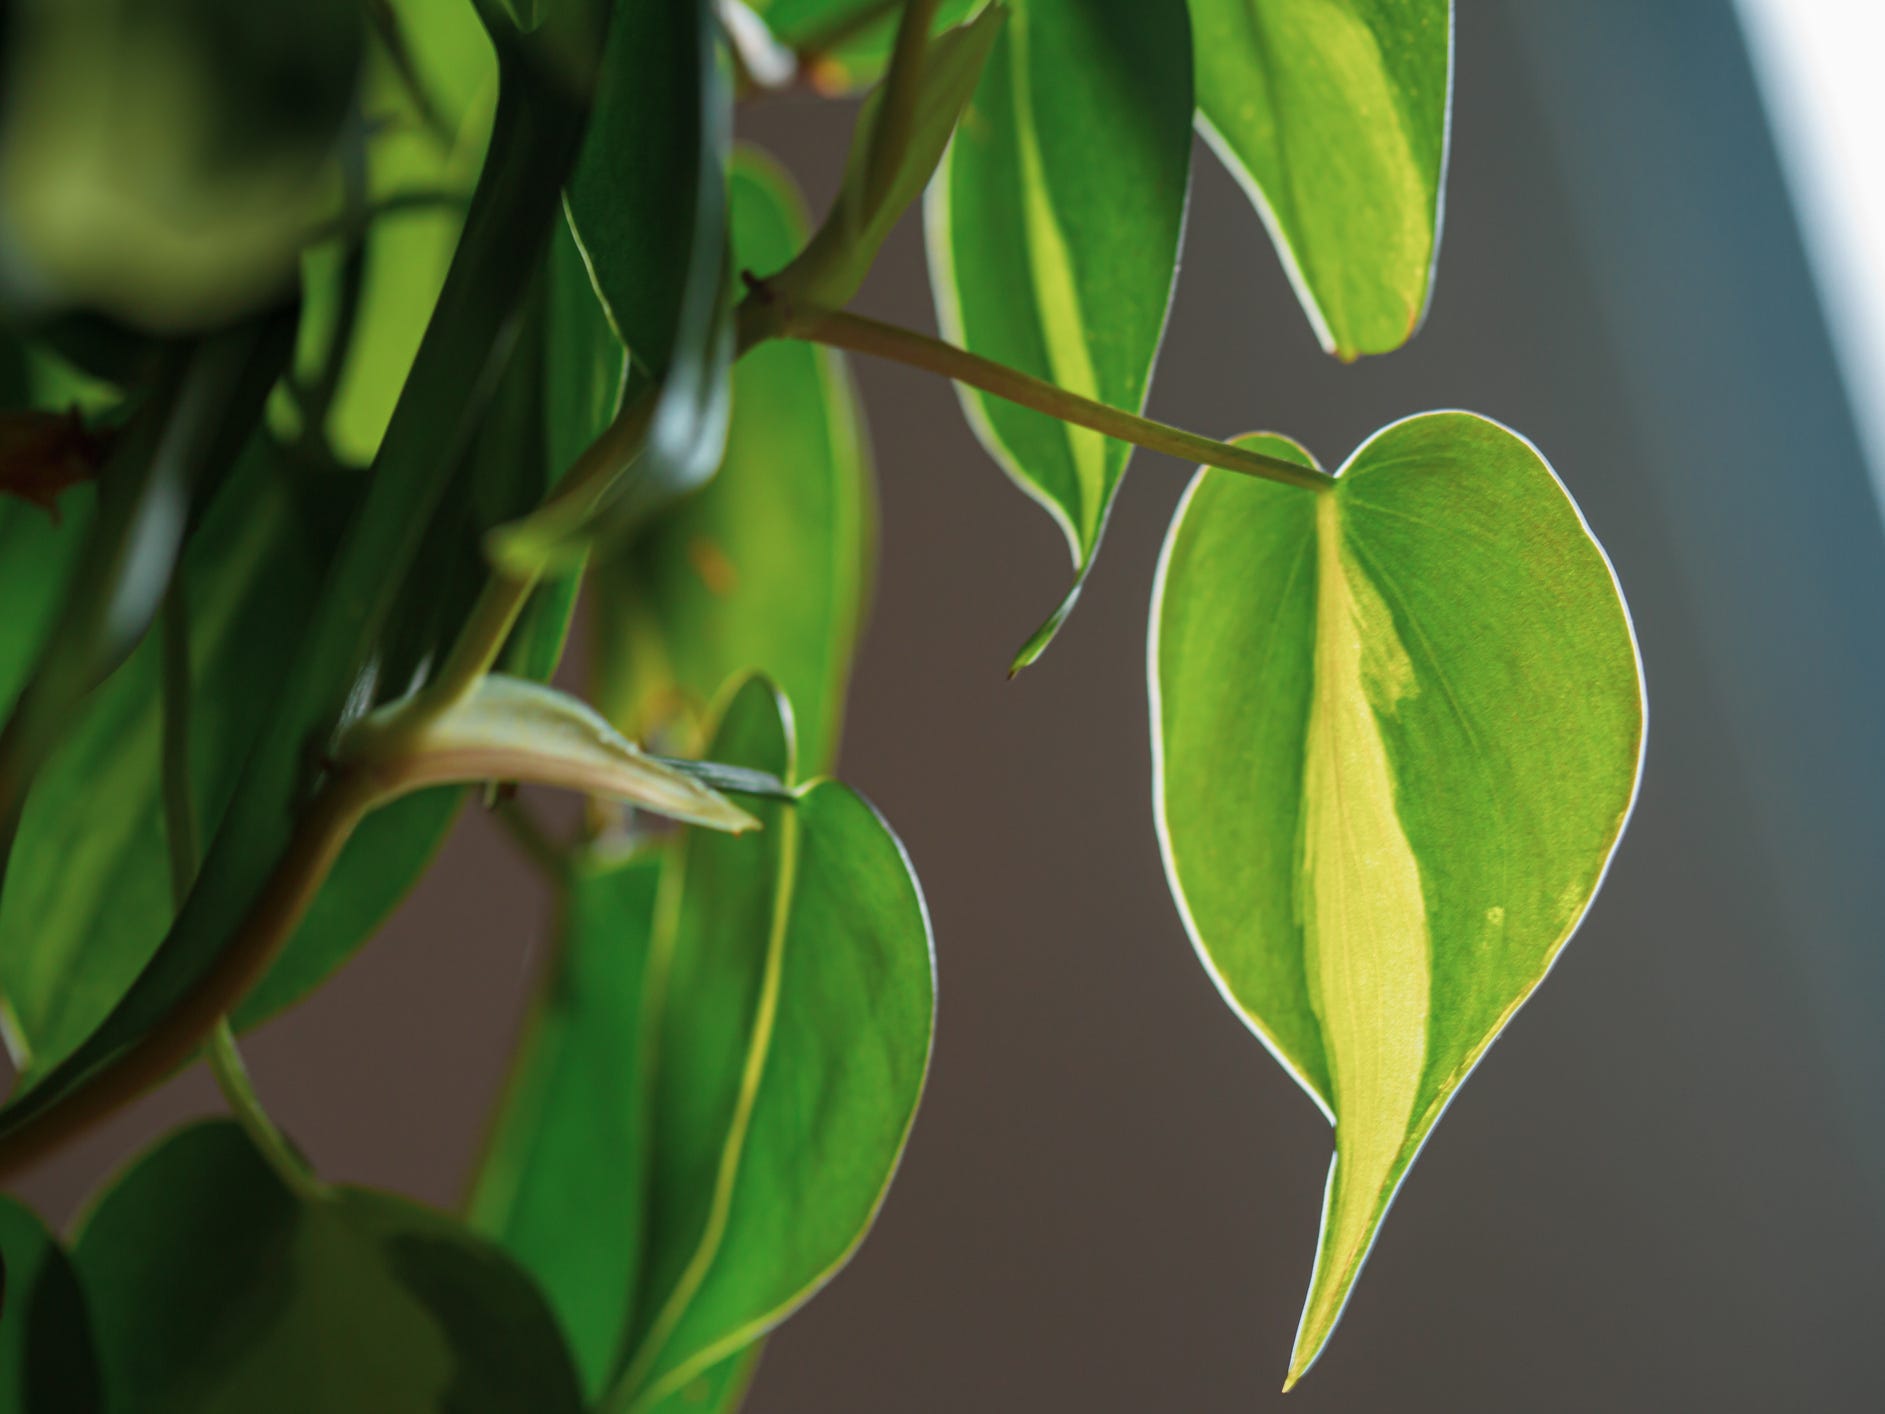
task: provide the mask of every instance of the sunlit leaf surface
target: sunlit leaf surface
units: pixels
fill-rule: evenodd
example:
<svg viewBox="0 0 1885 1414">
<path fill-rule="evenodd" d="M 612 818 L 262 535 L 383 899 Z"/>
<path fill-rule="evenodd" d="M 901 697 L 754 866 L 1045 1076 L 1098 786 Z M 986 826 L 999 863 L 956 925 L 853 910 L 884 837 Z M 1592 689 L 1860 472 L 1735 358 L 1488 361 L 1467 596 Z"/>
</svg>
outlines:
<svg viewBox="0 0 1885 1414">
<path fill-rule="evenodd" d="M 1143 407 L 1169 304 L 1186 201 L 1193 108 L 1189 30 L 1183 0 L 1031 0 L 1011 13 L 932 187 L 927 208 L 928 244 L 940 323 L 946 336 L 978 353 L 1092 399 L 1135 412 Z M 1066 536 L 1077 576 L 1072 593 L 1017 655 L 1017 668 L 1036 658 L 1069 612 L 1100 540 L 1113 494 L 1129 458 L 1129 445 L 963 387 L 962 403 L 981 441 L 1020 487 L 1050 512 Z"/>
<path fill-rule="evenodd" d="M 1548 465 L 1524 439 L 1471 413 L 1435 413 L 1390 425 L 1351 457 L 1333 491 L 1312 493 L 1211 470 L 1198 474 L 1168 537 L 1154 601 L 1150 655 L 1157 817 L 1169 877 L 1194 944 L 1226 999 L 1335 1123 L 1335 1147 L 1314 1274 L 1289 1374 L 1293 1383 L 1322 1350 L 1403 1175 L 1454 1092 L 1546 972 L 1594 896 L 1635 796 L 1645 712 L 1632 628 L 1608 563 Z M 1309 462 L 1284 438 L 1255 437 L 1246 445 Z"/>
<path fill-rule="evenodd" d="M 1448 136 L 1452 51 L 1452 0 L 1193 0 L 1199 126 L 1259 210 L 1323 348 L 1345 360 L 1396 350 L 1414 334 L 1427 310 L 1438 243 Z"/>
</svg>

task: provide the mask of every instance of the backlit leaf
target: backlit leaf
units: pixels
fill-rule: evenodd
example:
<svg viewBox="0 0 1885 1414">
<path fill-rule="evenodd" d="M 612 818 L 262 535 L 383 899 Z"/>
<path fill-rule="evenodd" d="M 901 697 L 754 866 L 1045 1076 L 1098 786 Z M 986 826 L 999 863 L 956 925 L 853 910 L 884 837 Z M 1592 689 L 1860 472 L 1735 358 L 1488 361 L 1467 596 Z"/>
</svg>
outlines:
<svg viewBox="0 0 1885 1414">
<path fill-rule="evenodd" d="M 933 964 L 926 910 L 901 846 L 867 804 L 835 781 L 812 784 L 758 836 L 740 839 L 689 832 L 659 906 L 673 910 L 658 932 L 650 998 L 660 1015 L 649 1196 L 652 1237 L 637 1316 L 639 1339 L 622 1388 L 635 1410 L 651 1410 L 787 1317 L 847 1261 L 875 1217 L 902 1150 L 924 1081 L 933 1020 Z M 781 746 L 757 684 L 749 684 L 731 705 L 712 749 L 715 757 L 766 766 L 778 760 Z"/>
<path fill-rule="evenodd" d="M 1426 313 L 1438 245 L 1448 137 L 1452 54 L 1452 0 L 1191 0 L 1196 49 L 1199 126 L 1260 213 L 1323 348 L 1344 360 L 1394 350 L 1411 338 Z"/>
<path fill-rule="evenodd" d="M 109 1408 L 242 1413 L 266 1409 L 311 1414 L 356 1414 L 364 1410 L 573 1413 L 582 1407 L 569 1361 L 549 1310 L 514 1262 L 443 1216 L 391 1195 L 349 1188 L 307 1199 L 287 1189 L 233 1122 L 213 1121 L 179 1131 L 135 1163 L 106 1193 L 79 1233 L 74 1256 L 91 1306 Z"/>
<path fill-rule="evenodd" d="M 1137 413 L 1144 404 L 1172 289 L 1188 184 L 1192 112 L 1190 39 L 1184 0 L 1031 0 L 1014 8 L 927 199 L 927 232 L 939 321 L 946 336 L 981 354 L 1090 398 Z M 1017 484 L 1052 514 L 1067 538 L 1076 574 L 1073 591 L 1017 655 L 1016 668 L 1034 661 L 1070 610 L 1101 538 L 1113 494 L 1131 453 L 1127 444 L 963 387 L 963 407 L 983 445 Z"/>
<path fill-rule="evenodd" d="M 1156 809 L 1167 872 L 1194 944 L 1226 999 L 1336 1125 L 1316 1266 L 1288 1377 L 1293 1384 L 1323 1348 L 1404 1173 L 1458 1087 L 1547 971 L 1594 896 L 1634 800 L 1645 714 L 1633 632 L 1610 566 L 1549 466 L 1523 438 L 1471 413 L 1433 413 L 1389 425 L 1353 455 L 1332 490 L 1318 494 L 1213 470 L 1199 472 L 1167 539 L 1155 596 L 1150 651 Z M 1250 438 L 1255 449 L 1310 462 L 1284 438 Z"/>
<path fill-rule="evenodd" d="M 812 344 L 775 340 L 750 351 L 734 372 L 732 417 L 725 459 L 710 483 L 653 522 L 643 535 L 598 567 L 594 608 L 598 618 L 599 698 L 633 736 L 696 743 L 704 711 L 724 682 L 738 671 L 759 670 L 778 683 L 792 703 L 801 752 L 815 770 L 834 759 L 846 679 L 859 627 L 874 524 L 872 494 L 859 409 L 842 356 Z M 789 258 L 804 238 L 805 220 L 789 180 L 770 160 L 746 150 L 735 160 L 731 190 L 736 258 L 743 267 L 769 269 Z"/>
</svg>

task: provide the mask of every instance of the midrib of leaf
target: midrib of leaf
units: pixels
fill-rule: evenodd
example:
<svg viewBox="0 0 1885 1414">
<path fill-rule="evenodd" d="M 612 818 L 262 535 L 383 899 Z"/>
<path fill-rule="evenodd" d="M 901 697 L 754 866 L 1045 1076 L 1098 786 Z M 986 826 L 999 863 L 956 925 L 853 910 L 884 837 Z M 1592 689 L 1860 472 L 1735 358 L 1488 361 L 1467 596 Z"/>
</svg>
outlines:
<svg viewBox="0 0 1885 1414">
<path fill-rule="evenodd" d="M 1322 1028 L 1337 1121 L 1337 1155 L 1326 1195 L 1323 1238 L 1291 1365 L 1292 1382 L 1311 1364 L 1340 1312 L 1379 1218 L 1406 1140 L 1423 1070 L 1430 994 L 1430 941 L 1419 866 L 1396 812 L 1393 777 L 1377 716 L 1416 691 L 1412 668 L 1381 594 L 1342 552 L 1338 494 L 1318 499 L 1314 689 L 1305 745 L 1302 910 L 1312 1005 Z"/>
<path fill-rule="evenodd" d="M 612 1411 L 635 1411 L 648 1407 L 661 1392 L 658 1386 L 646 1389 L 665 1346 L 712 1268 L 725 1233 L 742 1155 L 770 1049 L 782 986 L 785 945 L 797 876 L 799 825 L 795 813 L 787 808 L 769 828 L 780 831 L 779 868 L 762 982 L 738 1095 L 721 1152 L 710 1209 L 698 1245 L 605 1409 Z"/>
<path fill-rule="evenodd" d="M 1040 322 L 1050 379 L 1069 391 L 1103 401 L 1089 351 L 1071 252 L 1049 195 L 1032 102 L 1027 11 L 1021 6 L 1010 15 L 1008 33 L 1016 146 L 1020 167 L 1026 253 L 1039 305 Z M 1107 445 L 1100 433 L 1065 422 L 1061 424 L 1081 494 L 1077 531 L 1077 559 L 1083 568 L 1092 552 L 1105 502 Z"/>
</svg>

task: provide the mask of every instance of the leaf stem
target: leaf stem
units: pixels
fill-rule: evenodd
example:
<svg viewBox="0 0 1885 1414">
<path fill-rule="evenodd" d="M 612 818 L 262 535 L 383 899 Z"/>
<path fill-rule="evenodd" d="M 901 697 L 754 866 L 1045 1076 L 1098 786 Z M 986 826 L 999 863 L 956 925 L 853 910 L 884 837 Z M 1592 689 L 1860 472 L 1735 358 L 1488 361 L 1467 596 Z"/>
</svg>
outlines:
<svg viewBox="0 0 1885 1414">
<path fill-rule="evenodd" d="M 1075 394 L 1046 381 L 919 332 L 852 313 L 794 305 L 773 318 L 772 331 L 779 335 L 890 360 L 933 372 L 1005 400 L 1133 444 L 1182 459 L 1311 490 L 1325 490 L 1334 484 L 1329 475 L 1277 458 L 1204 437 Z M 772 299 L 772 291 L 758 284 L 748 302 Z M 759 321 L 742 320 L 743 331 Z"/>
<path fill-rule="evenodd" d="M 77 1085 L 59 1095 L 0 1138 L 0 1178 L 13 1175 L 152 1088 L 190 1060 L 238 1000 L 259 981 L 298 925 L 349 835 L 375 799 L 376 786 L 368 773 L 341 772 L 331 777 L 300 816 L 292 838 L 251 909 L 211 966 L 177 1005 L 141 1036 L 100 1062 Z"/>
<path fill-rule="evenodd" d="M 182 566 L 178 566 L 165 597 L 160 619 L 162 731 L 161 775 L 173 908 L 180 910 L 194 880 L 200 861 L 199 837 L 194 807 L 189 742 L 192 709 L 191 666 L 187 588 Z M 252 1141 L 289 1188 L 305 1198 L 324 1196 L 326 1189 L 267 1114 L 252 1086 L 226 1015 L 217 1021 L 207 1049 L 208 1064 L 231 1111 Z"/>
<path fill-rule="evenodd" d="M 219 1088 L 235 1119 L 287 1188 L 307 1201 L 329 1198 L 332 1190 L 313 1173 L 307 1162 L 270 1118 L 255 1092 L 226 1015 L 216 1022 L 206 1049 L 208 1063 Z"/>
<path fill-rule="evenodd" d="M 882 102 L 872 135 L 868 161 L 867 190 L 877 194 L 887 190 L 909 140 L 921 91 L 921 72 L 939 0 L 906 0 L 897 30 L 892 55 L 882 90 Z"/>
</svg>

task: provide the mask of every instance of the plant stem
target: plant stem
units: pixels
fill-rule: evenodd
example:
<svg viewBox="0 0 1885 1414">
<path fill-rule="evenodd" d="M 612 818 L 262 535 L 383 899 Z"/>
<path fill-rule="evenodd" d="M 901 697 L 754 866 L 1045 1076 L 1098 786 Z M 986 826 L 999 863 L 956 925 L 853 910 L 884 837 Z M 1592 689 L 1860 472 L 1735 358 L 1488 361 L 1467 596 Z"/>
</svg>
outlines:
<svg viewBox="0 0 1885 1414">
<path fill-rule="evenodd" d="M 193 1057 L 228 1011 L 259 981 L 294 931 L 353 829 L 375 799 L 377 786 L 366 773 L 337 773 L 313 798 L 299 819 L 290 843 L 242 923 L 194 988 L 149 1031 L 96 1066 L 75 1086 L 0 1139 L 0 1178 L 11 1176 L 158 1084 Z"/>
<path fill-rule="evenodd" d="M 192 707 L 188 604 L 185 578 L 179 565 L 166 594 L 161 619 L 162 785 L 173 907 L 180 910 L 196 875 L 200 853 L 188 751 Z M 246 1133 L 289 1188 L 305 1198 L 320 1196 L 327 1191 L 267 1114 L 252 1087 L 226 1015 L 216 1022 L 207 1051 L 209 1066 L 231 1110 Z"/>
<path fill-rule="evenodd" d="M 881 104 L 870 142 L 867 191 L 874 194 L 885 192 L 909 141 L 920 91 L 921 73 L 938 0 L 906 0 L 898 27 L 890 63 L 881 92 Z"/>
<path fill-rule="evenodd" d="M 933 372 L 1019 405 L 1151 450 L 1300 488 L 1323 491 L 1335 483 L 1330 475 L 1278 458 L 1210 439 L 1075 394 L 1048 382 L 927 335 L 847 312 L 797 306 L 785 310 L 773 325 L 779 335 L 882 358 Z M 750 299 L 764 302 L 771 294 L 761 285 Z"/>
<path fill-rule="evenodd" d="M 237 1122 L 288 1189 L 307 1201 L 330 1197 L 330 1189 L 315 1174 L 279 1128 L 273 1122 L 256 1095 L 226 1015 L 216 1022 L 206 1049 L 209 1066 L 223 1096 Z"/>
</svg>

